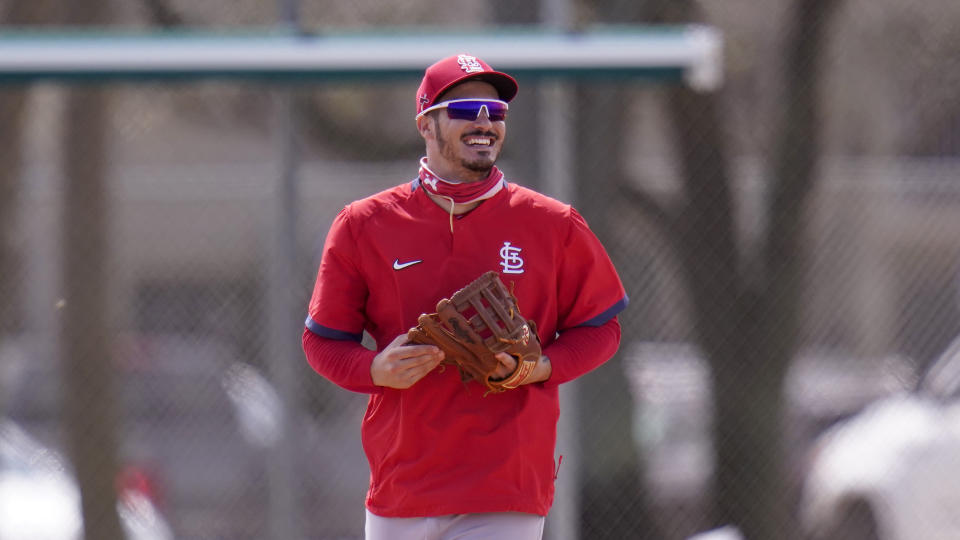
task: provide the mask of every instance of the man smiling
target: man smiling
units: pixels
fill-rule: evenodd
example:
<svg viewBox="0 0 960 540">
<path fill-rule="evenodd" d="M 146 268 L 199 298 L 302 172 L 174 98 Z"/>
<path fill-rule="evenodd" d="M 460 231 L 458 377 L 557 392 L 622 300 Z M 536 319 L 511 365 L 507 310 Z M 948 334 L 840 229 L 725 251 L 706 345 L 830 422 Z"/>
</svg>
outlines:
<svg viewBox="0 0 960 540">
<path fill-rule="evenodd" d="M 497 121 L 491 118 L 490 108 L 503 107 L 505 112 L 507 107 L 506 102 L 492 103 L 500 98 L 492 84 L 480 81 L 469 81 L 461 84 L 446 92 L 440 105 L 426 109 L 418 115 L 418 126 L 427 143 L 427 155 L 432 169 L 443 177 L 453 179 L 461 175 L 460 181 L 475 181 L 483 179 L 491 170 L 502 147 L 505 130 L 505 116 L 494 113 Z M 491 106 L 480 105 L 477 119 L 472 123 L 451 121 L 448 115 L 433 113 L 441 108 L 455 107 L 460 105 L 466 108 L 476 97 L 491 100 Z"/>
<path fill-rule="evenodd" d="M 599 367 L 615 353 L 621 336 L 617 314 L 626 307 L 628 298 L 608 256 L 581 216 L 570 206 L 510 182 L 495 165 L 505 141 L 507 113 L 518 88 L 515 80 L 473 56 L 462 54 L 442 59 L 428 68 L 416 95 L 416 124 L 426 149 L 416 179 L 345 206 L 327 234 L 302 343 L 309 363 L 316 371 L 342 388 L 370 395 L 362 426 L 363 445 L 370 465 L 365 531 L 367 540 L 541 539 L 560 463 L 554 459 L 559 408 L 558 386 Z M 408 344 L 407 331 L 422 313 L 433 311 L 437 302 L 491 269 L 499 272 L 543 344 L 543 354 L 517 388 L 489 396 L 478 382 L 464 383 L 456 370 L 443 368 L 444 353 L 434 346 Z M 516 359 L 501 352 L 497 377 L 506 379 L 517 370 Z M 374 338 L 378 349 L 372 352 L 359 344 L 364 330 Z"/>
</svg>

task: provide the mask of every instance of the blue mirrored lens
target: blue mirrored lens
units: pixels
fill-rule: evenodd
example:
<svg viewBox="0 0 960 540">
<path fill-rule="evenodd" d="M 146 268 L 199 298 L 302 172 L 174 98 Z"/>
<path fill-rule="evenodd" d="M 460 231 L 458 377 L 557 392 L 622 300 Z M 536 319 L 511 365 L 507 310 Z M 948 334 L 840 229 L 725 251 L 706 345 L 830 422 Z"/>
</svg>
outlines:
<svg viewBox="0 0 960 540">
<path fill-rule="evenodd" d="M 499 101 L 476 100 L 460 101 L 449 103 L 446 108 L 449 119 L 473 121 L 479 117 L 481 110 L 486 109 L 488 118 L 492 121 L 505 121 L 507 114 L 507 106 Z"/>
</svg>

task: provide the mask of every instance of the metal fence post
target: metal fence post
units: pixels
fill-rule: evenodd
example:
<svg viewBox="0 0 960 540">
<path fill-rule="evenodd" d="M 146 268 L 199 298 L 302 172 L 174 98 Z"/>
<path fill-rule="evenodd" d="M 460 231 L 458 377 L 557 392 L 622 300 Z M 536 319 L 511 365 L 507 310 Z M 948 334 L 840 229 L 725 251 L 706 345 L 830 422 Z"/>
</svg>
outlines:
<svg viewBox="0 0 960 540">
<path fill-rule="evenodd" d="M 268 277 L 268 352 L 270 373 L 279 391 L 280 403 L 280 437 L 270 454 L 268 466 L 269 504 L 269 535 L 273 540 L 301 539 L 295 470 L 298 442 L 293 422 L 299 393 L 295 365 L 300 353 L 297 342 L 299 323 L 295 315 L 294 296 L 297 218 L 297 186 L 299 163 L 294 90 L 282 88 L 276 91 L 276 122 L 275 127 L 278 145 L 280 175 L 276 182 L 273 203 L 272 229 Z M 294 29 L 298 26 L 298 0 L 281 0 L 281 17 L 284 23 Z"/>
<path fill-rule="evenodd" d="M 574 203 L 575 188 L 572 174 L 573 136 L 569 116 L 561 113 L 568 110 L 573 97 L 568 83 L 553 80 L 542 83 L 540 91 L 540 127 L 542 184 L 546 193 L 564 202 Z M 560 387 L 560 412 L 557 446 L 559 452 L 555 502 L 547 521 L 547 536 L 549 540 L 577 540 L 579 531 L 579 453 L 578 435 L 579 429 L 578 400 L 578 383 L 574 381 Z M 542 0 L 541 9 L 544 26 L 561 30 L 570 27 L 572 7 L 570 0 Z"/>
</svg>

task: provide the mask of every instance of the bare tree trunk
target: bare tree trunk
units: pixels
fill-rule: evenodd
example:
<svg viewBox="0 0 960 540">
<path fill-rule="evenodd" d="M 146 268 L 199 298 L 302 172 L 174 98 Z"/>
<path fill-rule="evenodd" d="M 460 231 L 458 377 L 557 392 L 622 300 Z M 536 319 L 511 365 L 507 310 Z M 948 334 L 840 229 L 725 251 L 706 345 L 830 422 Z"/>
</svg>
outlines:
<svg viewBox="0 0 960 540">
<path fill-rule="evenodd" d="M 589 376 L 593 396 L 604 396 L 583 404 L 586 418 L 604 419 L 585 426 L 584 441 L 601 441 L 596 454 L 585 458 L 603 483 L 587 483 L 585 500 L 598 500 L 597 508 L 584 508 L 583 538 L 678 538 L 687 532 L 671 529 L 660 530 L 666 523 L 653 514 L 649 501 L 657 495 L 644 492 L 641 481 L 645 474 L 644 465 L 635 451 L 610 452 L 611 433 L 619 434 L 619 445 L 634 449 L 633 442 L 623 440 L 634 429 L 632 415 L 620 415 L 615 419 L 608 418 L 608 410 L 632 411 L 633 402 L 623 376 L 626 371 L 622 356 L 618 355 L 607 368 Z M 622 143 L 627 137 L 629 117 L 622 113 L 632 98 L 628 91 L 612 86 L 607 88 L 599 87 L 581 91 L 577 108 L 586 120 L 580 126 L 590 126 L 591 119 L 604 118 L 603 129 L 580 129 L 578 172 L 582 211 L 599 237 L 606 242 L 614 254 L 631 252 L 609 244 L 623 215 L 641 216 L 662 227 L 665 235 L 678 245 L 684 237 L 694 239 L 703 229 L 688 218 L 687 209 L 660 207 L 655 198 L 633 191 L 624 164 L 631 149 Z M 635 2 L 624 0 L 603 0 L 586 6 L 610 22 L 659 22 L 667 10 L 676 10 L 672 0 L 651 0 Z M 644 334 L 640 318 L 628 311 L 621 317 L 624 345 Z M 726 211 L 722 205 L 713 209 L 714 215 L 703 217 L 719 225 L 715 231 L 722 243 L 724 232 L 722 215 Z M 712 198 L 726 189 L 724 168 L 709 171 L 721 178 L 714 193 L 705 195 Z M 614 261 L 620 269 L 637 264 L 635 260 Z M 638 283 L 628 281 L 623 273 L 628 290 Z M 691 234 L 685 237 L 681 225 Z M 689 523 L 694 530 L 701 524 Z M 586 447 L 599 445 L 585 442 Z M 607 508 L 612 514 L 603 514 Z"/>
<path fill-rule="evenodd" d="M 646 496 L 641 487 L 642 468 L 633 440 L 633 402 L 626 379 L 622 355 L 618 354 L 604 366 L 584 377 L 579 405 L 584 419 L 591 419 L 581 425 L 582 477 L 581 539 L 624 538 L 651 539 L 662 538 L 649 514 Z M 597 118 L 610 119 L 601 130 L 577 129 L 577 206 L 590 224 L 591 228 L 612 253 L 624 252 L 613 247 L 615 219 L 621 214 L 617 212 L 618 186 L 624 177 L 623 140 L 627 121 L 622 112 L 623 103 L 627 101 L 626 92 L 611 85 L 603 84 L 578 89 L 576 109 L 584 120 L 578 123 L 582 126 Z M 624 343 L 637 335 L 629 313 L 621 315 Z M 630 261 L 613 261 L 620 266 Z"/>
<path fill-rule="evenodd" d="M 105 128 L 105 95 L 102 89 L 85 87 L 71 89 L 67 100 L 64 142 L 65 213 L 63 234 L 64 256 L 63 280 L 66 302 L 62 315 L 63 366 L 65 377 L 64 421 L 68 431 L 69 448 L 81 490 L 85 537 L 89 539 L 122 539 L 116 510 L 117 440 L 116 405 L 107 318 L 107 277 L 106 272 L 108 207 L 104 176 Z"/>
<path fill-rule="evenodd" d="M 760 283 L 749 282 L 739 265 L 724 136 L 715 97 L 681 89 L 671 89 L 669 103 L 688 199 L 678 238 L 695 309 L 695 325 L 699 339 L 711 363 L 714 382 L 716 473 L 714 495 L 715 522 L 737 524 L 748 539 L 788 539 L 795 535 L 782 448 L 784 408 L 783 382 L 787 368 L 798 349 L 801 279 L 804 261 L 801 237 L 806 200 L 812 188 L 819 149 L 817 144 L 818 66 L 825 27 L 838 0 L 801 0 L 797 4 L 786 39 L 784 115 L 779 124 L 771 182 L 770 223 L 760 255 L 764 273 Z"/>
<path fill-rule="evenodd" d="M 618 353 L 606 365 L 582 378 L 579 405 L 582 417 L 590 420 L 582 423 L 580 436 L 582 501 L 580 538 L 589 539 L 615 538 L 658 539 L 663 537 L 650 513 L 647 495 L 642 488 L 643 468 L 633 438 L 633 400 L 625 377 L 624 356 Z M 626 183 L 624 166 L 629 148 L 621 143 L 627 136 L 629 118 L 623 113 L 625 103 L 630 102 L 629 93 L 616 83 L 594 81 L 578 86 L 576 93 L 577 129 L 575 130 L 577 207 L 612 255 L 627 251 L 615 246 L 615 232 L 623 215 L 619 190 Z M 616 0 L 605 0 L 584 6 L 603 16 L 601 22 L 637 22 L 643 19 L 642 9 L 636 3 Z M 628 310 L 621 315 L 623 342 L 627 343 L 638 336 L 637 320 Z M 613 261 L 621 268 L 634 261 Z M 604 119 L 602 129 L 595 129 L 598 119 Z M 623 274 L 628 291 L 631 285 Z"/>
<path fill-rule="evenodd" d="M 13 330 L 17 320 L 21 301 L 18 294 L 19 268 L 16 243 L 14 236 L 20 175 L 22 167 L 22 137 L 23 112 L 27 102 L 28 91 L 22 88 L 0 90 L 0 146 L 3 150 L 0 154 L 0 298 L 5 299 L 0 309 L 0 334 Z"/>
<path fill-rule="evenodd" d="M 117 499 L 115 484 L 118 469 L 117 446 L 117 409 L 107 316 L 108 279 L 107 275 L 109 206 L 106 184 L 106 91 L 100 87 L 83 85 L 71 88 L 68 93 L 64 121 L 62 170 L 66 185 L 63 227 L 63 283 L 66 303 L 62 313 L 61 339 L 65 380 L 64 415 L 69 449 L 80 486 L 84 533 L 86 539 L 122 540 L 123 536 L 116 509 Z M 109 8 L 100 1 L 79 2 L 67 0 L 68 22 L 80 25 L 104 24 Z"/>
<path fill-rule="evenodd" d="M 14 236 L 16 229 L 16 211 L 20 188 L 19 183 L 23 165 L 23 130 L 25 111 L 28 104 L 29 88 L 22 86 L 8 86 L 0 90 L 0 298 L 5 299 L 0 307 L 0 333 L 17 330 L 23 319 L 19 284 L 21 263 L 17 251 L 17 241 Z M 50 20 L 53 10 L 51 0 L 10 0 L 0 14 L 0 21 L 3 25 L 12 27 L 41 24 Z"/>
<path fill-rule="evenodd" d="M 760 506 L 766 494 L 755 490 L 743 491 L 740 482 L 753 484 L 757 478 L 775 475 L 768 465 L 778 460 L 774 441 L 778 438 L 776 408 L 770 409 L 771 396 L 755 392 L 772 389 L 779 394 L 779 382 L 761 384 L 771 373 L 770 367 L 786 360 L 774 357 L 757 367 L 751 344 L 755 320 L 746 318 L 757 297 L 746 290 L 739 268 L 727 152 L 715 98 L 681 88 L 670 90 L 668 104 L 686 192 L 684 207 L 679 213 L 685 218 L 675 220 L 675 238 L 693 306 L 694 329 L 700 345 L 711 364 L 713 378 L 715 427 L 713 439 L 716 451 L 716 474 L 714 491 L 714 524 L 734 523 L 743 527 L 742 514 L 750 514 L 750 505 Z M 759 405 L 747 411 L 751 402 Z M 749 455 L 754 462 L 743 462 Z M 776 535 L 760 538 L 782 538 Z M 738 511 L 742 503 L 745 511 Z"/>
</svg>

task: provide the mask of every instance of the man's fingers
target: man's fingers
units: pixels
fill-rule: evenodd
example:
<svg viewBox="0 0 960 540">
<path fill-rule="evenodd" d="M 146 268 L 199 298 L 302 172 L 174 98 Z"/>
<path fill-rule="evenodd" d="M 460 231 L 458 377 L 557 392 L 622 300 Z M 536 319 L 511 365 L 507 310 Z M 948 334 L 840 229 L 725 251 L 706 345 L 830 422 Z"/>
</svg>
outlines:
<svg viewBox="0 0 960 540">
<path fill-rule="evenodd" d="M 393 378 L 398 382 L 394 387 L 403 388 L 408 388 L 430 373 L 439 363 L 442 357 L 428 356 L 419 356 L 398 360 L 393 367 Z"/>
<path fill-rule="evenodd" d="M 444 353 L 440 348 L 433 345 L 421 344 L 407 344 L 406 335 L 401 335 L 396 338 L 382 351 L 375 358 L 371 367 L 371 374 L 375 384 L 401 389 L 410 387 L 434 369 L 444 358 Z"/>
<path fill-rule="evenodd" d="M 412 380 L 411 384 L 419 380 L 424 377 L 433 370 L 437 366 L 433 362 L 428 364 L 421 364 L 410 368 L 407 372 L 408 377 Z"/>
<path fill-rule="evenodd" d="M 400 334 L 389 344 L 385 348 L 384 350 L 390 349 L 404 345 L 407 341 L 408 337 L 407 334 Z"/>
<path fill-rule="evenodd" d="M 435 345 L 411 343 L 408 343 L 406 334 L 402 334 L 396 337 L 382 352 L 390 354 L 394 358 L 407 358 L 425 355 L 433 355 L 442 354 L 441 349 Z"/>
<path fill-rule="evenodd" d="M 414 360 L 418 358 L 425 358 L 431 361 L 438 356 L 442 361 L 443 355 L 442 350 L 438 347 L 432 345 L 414 344 L 399 347 L 395 352 L 395 358 L 402 359 L 407 359 Z"/>
<path fill-rule="evenodd" d="M 512 374 L 516 370 L 517 364 L 517 360 L 508 353 L 502 352 L 496 354 L 496 359 L 498 360 L 499 364 L 494 372 L 493 377 L 494 380 L 500 380 L 505 378 Z"/>
</svg>

